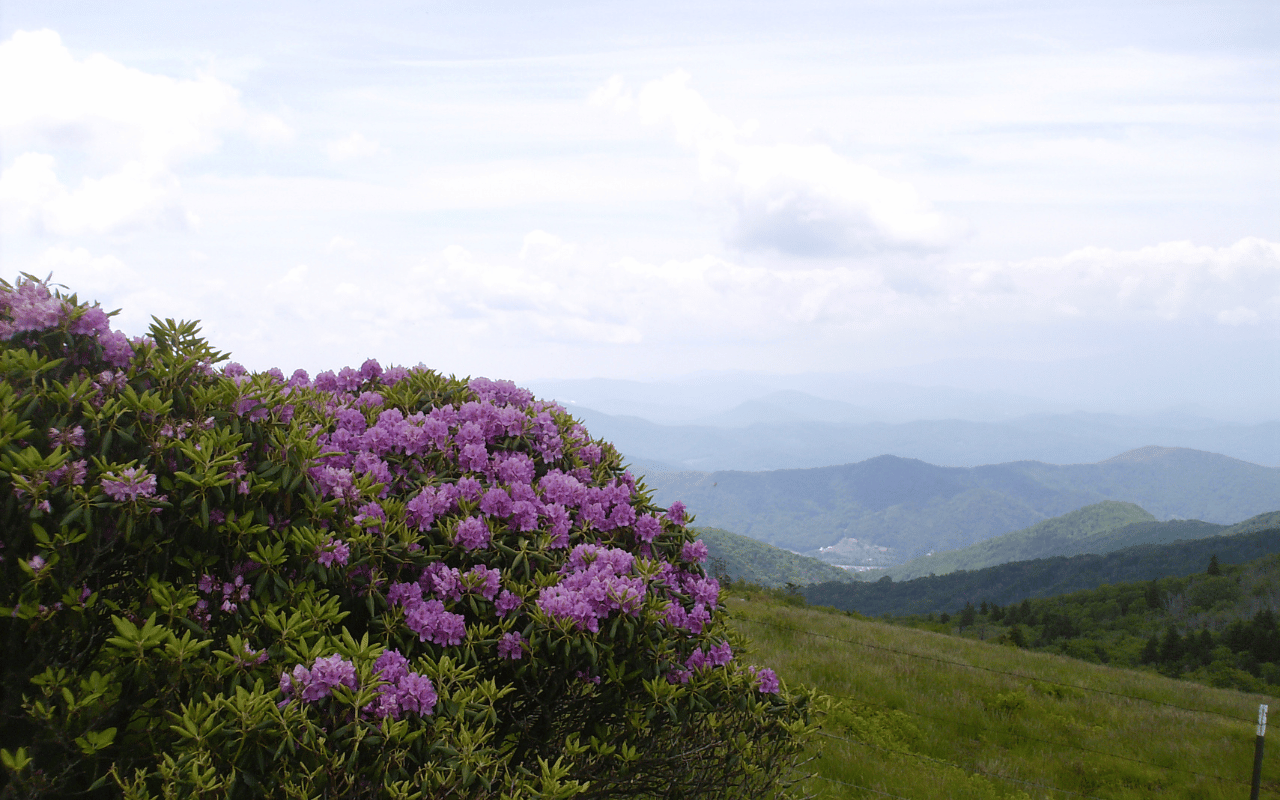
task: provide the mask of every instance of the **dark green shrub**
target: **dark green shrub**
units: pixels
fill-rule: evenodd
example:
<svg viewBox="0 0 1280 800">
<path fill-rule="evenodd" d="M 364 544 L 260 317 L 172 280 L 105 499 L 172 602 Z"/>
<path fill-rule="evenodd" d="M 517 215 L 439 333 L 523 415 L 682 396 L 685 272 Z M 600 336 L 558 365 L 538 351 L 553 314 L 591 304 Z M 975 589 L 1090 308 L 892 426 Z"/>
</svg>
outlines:
<svg viewBox="0 0 1280 800">
<path fill-rule="evenodd" d="M 780 792 L 807 727 L 807 695 L 785 691 L 771 672 L 742 666 L 734 659 L 717 585 L 700 566 L 707 553 L 685 526 L 683 506 L 657 509 L 609 445 L 594 441 L 564 410 L 508 383 L 445 377 L 422 367 L 383 369 L 375 362 L 318 376 L 248 373 L 205 344 L 194 324 L 156 321 L 148 338 L 131 341 L 110 329 L 108 315 L 29 277 L 0 287 L 0 597 L 11 611 L 0 622 L 6 654 L 0 691 L 3 797 L 455 797 L 766 797 Z"/>
</svg>

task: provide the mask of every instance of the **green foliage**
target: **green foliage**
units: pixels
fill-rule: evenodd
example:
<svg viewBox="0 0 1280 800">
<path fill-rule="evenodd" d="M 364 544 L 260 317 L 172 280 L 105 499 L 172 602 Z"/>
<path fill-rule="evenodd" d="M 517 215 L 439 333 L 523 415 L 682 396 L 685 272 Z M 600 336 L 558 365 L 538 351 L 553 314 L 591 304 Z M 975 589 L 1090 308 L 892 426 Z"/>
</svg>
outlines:
<svg viewBox="0 0 1280 800">
<path fill-rule="evenodd" d="M 798 585 L 811 584 L 826 581 L 851 581 L 852 577 L 844 570 L 816 559 L 803 556 L 752 539 L 715 528 L 694 528 L 695 532 L 700 540 L 706 543 L 709 551 L 709 570 L 716 571 L 728 578 L 770 587 L 781 587 L 789 583 Z"/>
<path fill-rule="evenodd" d="M 697 547 L 676 510 L 659 510 L 606 443 L 593 442 L 561 408 L 514 399 L 500 408 L 480 394 L 500 390 L 421 369 L 384 373 L 375 361 L 317 382 L 211 367 L 224 358 L 200 338 L 196 324 L 155 320 L 149 338 L 129 342 L 107 326 L 107 315 L 30 279 L 0 287 L 0 556 L 0 639 L 7 651 L 0 678 L 0 797 L 167 798 L 547 798 L 770 796 L 780 793 L 808 729 L 808 693 L 775 691 L 769 677 L 727 658 L 729 644 L 742 649 L 697 561 Z M 501 465 L 526 462 L 538 492 L 552 473 L 585 492 L 611 493 L 616 523 L 576 513 L 557 528 L 550 499 L 526 525 L 486 492 L 518 488 Z M 414 414 L 421 424 L 438 409 L 501 425 L 449 422 L 442 445 L 349 451 L 339 446 L 340 431 L 388 430 Z M 576 573 L 607 561 L 621 571 L 593 612 L 557 612 L 549 601 Z M 430 498 L 449 487 L 457 491 L 426 517 Z M 397 678 L 386 658 L 395 653 L 405 666 Z M 714 647 L 726 658 L 705 662 Z"/>
</svg>

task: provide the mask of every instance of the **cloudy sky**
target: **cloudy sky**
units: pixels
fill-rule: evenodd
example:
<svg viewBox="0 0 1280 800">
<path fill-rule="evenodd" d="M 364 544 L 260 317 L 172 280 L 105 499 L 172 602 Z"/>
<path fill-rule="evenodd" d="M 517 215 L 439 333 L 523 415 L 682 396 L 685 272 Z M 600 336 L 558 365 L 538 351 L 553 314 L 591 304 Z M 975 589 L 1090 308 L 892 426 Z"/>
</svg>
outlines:
<svg viewBox="0 0 1280 800">
<path fill-rule="evenodd" d="M 1240 385 L 1275 397 L 1280 332 L 1280 4 L 1257 2 L 942 0 L 722 2 L 127 2 L 8 0 L 0 8 L 0 274 L 44 274 L 121 312 L 116 326 L 141 334 L 152 315 L 201 320 L 211 341 L 251 368 L 335 368 L 367 359 L 521 380 L 596 376 L 650 379 L 702 370 L 853 371 L 951 381 L 970 363 L 996 388 L 1025 362 L 1108 363 L 1107 381 L 1157 368 L 1183 384 Z"/>
</svg>

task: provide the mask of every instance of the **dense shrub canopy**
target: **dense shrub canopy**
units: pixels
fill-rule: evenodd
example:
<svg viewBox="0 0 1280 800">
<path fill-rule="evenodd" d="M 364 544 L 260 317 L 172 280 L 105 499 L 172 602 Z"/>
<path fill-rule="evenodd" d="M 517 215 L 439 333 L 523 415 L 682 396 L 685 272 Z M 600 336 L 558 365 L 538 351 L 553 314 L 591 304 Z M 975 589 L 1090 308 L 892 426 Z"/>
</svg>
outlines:
<svg viewBox="0 0 1280 800">
<path fill-rule="evenodd" d="M 563 409 L 509 383 L 444 377 L 424 367 L 383 369 L 376 361 L 319 375 L 248 372 L 209 347 L 194 324 L 156 320 L 148 337 L 131 340 L 110 328 L 109 314 L 28 276 L 0 291 L 0 600 L 11 610 L 0 623 L 6 653 L 0 696 L 3 797 L 624 797 L 771 796 L 782 786 L 807 724 L 807 697 L 782 688 L 773 673 L 739 664 L 715 581 L 701 567 L 707 551 L 687 530 L 683 506 L 657 509 L 610 445 L 593 440 Z"/>
</svg>

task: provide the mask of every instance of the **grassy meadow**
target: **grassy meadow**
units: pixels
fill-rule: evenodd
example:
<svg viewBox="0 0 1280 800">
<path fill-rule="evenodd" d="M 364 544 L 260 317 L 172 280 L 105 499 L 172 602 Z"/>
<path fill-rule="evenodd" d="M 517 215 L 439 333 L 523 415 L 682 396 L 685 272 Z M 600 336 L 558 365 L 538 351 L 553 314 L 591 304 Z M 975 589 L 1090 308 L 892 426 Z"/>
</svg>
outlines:
<svg viewBox="0 0 1280 800">
<path fill-rule="evenodd" d="M 914 800 L 1084 797 L 1120 800 L 1147 798 L 1236 799 L 1249 797 L 1259 703 L 1278 711 L 1277 698 L 1207 687 L 1143 672 L 1112 668 L 1054 655 L 893 626 L 840 612 L 788 603 L 777 594 L 737 586 L 726 598 L 735 629 L 749 642 L 743 661 L 773 668 L 788 684 L 812 686 L 832 698 L 805 769 L 816 774 L 803 785 L 815 798 L 898 797 Z M 1280 797 L 1280 738 L 1274 731 L 1263 771 L 1262 797 Z"/>
</svg>

